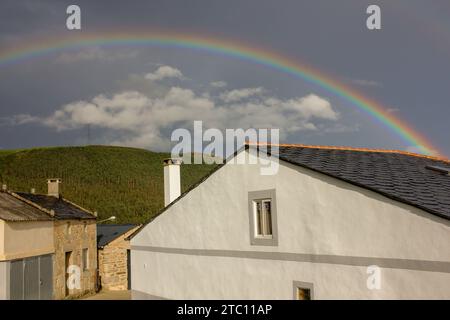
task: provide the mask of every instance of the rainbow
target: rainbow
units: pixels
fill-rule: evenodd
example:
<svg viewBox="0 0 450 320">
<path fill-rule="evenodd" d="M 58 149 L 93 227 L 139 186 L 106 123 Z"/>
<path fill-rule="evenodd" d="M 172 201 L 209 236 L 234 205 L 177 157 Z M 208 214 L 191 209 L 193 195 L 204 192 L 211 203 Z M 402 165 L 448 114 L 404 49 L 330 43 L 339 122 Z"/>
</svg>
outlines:
<svg viewBox="0 0 450 320">
<path fill-rule="evenodd" d="M 440 155 L 438 149 L 423 135 L 417 131 L 410 125 L 390 113 L 388 108 L 332 77 L 310 66 L 268 49 L 264 49 L 242 43 L 236 40 L 221 39 L 202 35 L 162 31 L 152 32 L 131 31 L 127 32 L 109 32 L 93 33 L 81 32 L 72 37 L 73 32 L 68 32 L 68 36 L 45 39 L 33 42 L 28 42 L 24 46 L 0 51 L 0 67 L 43 56 L 60 51 L 92 46 L 151 46 L 183 48 L 204 51 L 236 58 L 269 67 L 316 85 L 348 101 L 369 115 L 376 121 L 388 128 L 398 136 L 409 146 L 413 146 L 421 153 L 429 155 Z"/>
</svg>

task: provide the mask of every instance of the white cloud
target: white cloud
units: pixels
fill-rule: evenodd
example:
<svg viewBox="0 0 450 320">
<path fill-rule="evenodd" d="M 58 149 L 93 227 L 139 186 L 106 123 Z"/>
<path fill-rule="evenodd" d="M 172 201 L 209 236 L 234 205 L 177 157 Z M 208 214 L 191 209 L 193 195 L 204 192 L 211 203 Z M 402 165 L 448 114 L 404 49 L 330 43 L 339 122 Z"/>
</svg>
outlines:
<svg viewBox="0 0 450 320">
<path fill-rule="evenodd" d="M 95 61 L 97 60 L 110 62 L 115 61 L 121 59 L 125 59 L 134 58 L 138 55 L 138 51 L 126 50 L 128 51 L 118 50 L 106 50 L 99 47 L 90 47 L 74 52 L 65 52 L 59 55 L 56 59 L 56 63 L 61 63 L 68 64 L 83 61 Z"/>
<path fill-rule="evenodd" d="M 134 90 L 130 88 L 123 89 L 112 94 L 100 94 L 91 99 L 75 101 L 62 106 L 46 117 L 37 117 L 30 115 L 19 115 L 14 118 L 14 124 L 34 122 L 60 131 L 77 129 L 90 125 L 105 129 L 105 143 L 124 145 L 163 150 L 170 145 L 170 131 L 176 128 L 190 128 L 195 120 L 203 120 L 205 128 L 231 129 L 242 128 L 280 128 L 282 136 L 286 137 L 301 130 L 321 130 L 331 124 L 335 124 L 339 116 L 328 100 L 314 94 L 286 99 L 261 94 L 266 91 L 261 88 L 251 88 L 229 91 L 218 97 L 207 92 L 196 92 L 191 89 L 174 86 L 155 85 L 158 90 Z M 164 78 L 164 75 L 180 76 L 181 72 L 167 72 L 159 68 L 154 74 Z M 146 80 L 141 76 L 142 81 Z"/>
<path fill-rule="evenodd" d="M 310 94 L 306 96 L 301 98 L 291 99 L 285 102 L 287 108 L 296 111 L 301 114 L 304 119 L 308 120 L 312 118 L 318 118 L 330 120 L 338 120 L 338 114 L 331 106 L 330 102 L 314 94 Z"/>
<path fill-rule="evenodd" d="M 227 82 L 223 81 L 213 81 L 215 82 L 211 82 L 210 85 L 215 88 L 223 88 L 227 86 Z"/>
<path fill-rule="evenodd" d="M 149 80 L 154 81 L 162 80 L 166 78 L 171 78 L 184 79 L 183 75 L 180 70 L 170 66 L 164 65 L 165 66 L 160 66 L 155 72 L 146 74 L 145 78 Z"/>
<path fill-rule="evenodd" d="M 195 93 L 191 90 L 172 86 L 164 97 L 151 97 L 135 91 L 129 91 L 117 93 L 111 96 L 99 95 L 89 101 L 78 101 L 65 105 L 48 117 L 39 120 L 43 125 L 60 130 L 68 130 L 82 127 L 88 124 L 111 130 L 118 130 L 124 133 L 122 137 L 111 142 L 115 144 L 129 145 L 162 149 L 168 142 L 167 137 L 163 136 L 162 131 L 177 126 L 190 126 L 194 120 L 203 120 L 207 126 L 223 129 L 228 128 L 280 128 L 288 134 L 302 130 L 316 130 L 317 126 L 312 120 L 336 120 L 338 116 L 326 100 L 314 95 L 288 100 L 282 100 L 274 97 L 262 98 L 257 101 L 240 103 L 220 104 L 210 98 Z"/>
<path fill-rule="evenodd" d="M 257 88 L 250 88 L 238 89 L 222 93 L 220 97 L 223 101 L 228 103 L 230 102 L 234 102 L 238 101 L 254 96 L 259 95 L 263 93 L 263 89 L 259 87 Z"/>
<path fill-rule="evenodd" d="M 17 114 L 19 115 L 14 115 L 10 117 L 4 117 L 0 118 L 0 126 L 9 125 L 7 126 L 21 125 L 30 123 L 35 122 L 39 122 L 42 120 L 38 117 L 32 116 L 28 114 Z"/>
</svg>

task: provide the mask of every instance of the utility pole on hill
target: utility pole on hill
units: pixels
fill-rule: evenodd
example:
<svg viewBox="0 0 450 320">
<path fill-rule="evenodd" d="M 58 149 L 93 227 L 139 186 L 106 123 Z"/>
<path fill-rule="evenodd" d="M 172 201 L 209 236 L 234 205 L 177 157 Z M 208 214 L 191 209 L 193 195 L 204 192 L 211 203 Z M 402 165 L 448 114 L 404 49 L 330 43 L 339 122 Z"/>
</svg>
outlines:
<svg viewBox="0 0 450 320">
<path fill-rule="evenodd" d="M 87 143 L 88 147 L 90 145 L 91 135 L 91 126 L 89 123 L 87 126 Z"/>
</svg>

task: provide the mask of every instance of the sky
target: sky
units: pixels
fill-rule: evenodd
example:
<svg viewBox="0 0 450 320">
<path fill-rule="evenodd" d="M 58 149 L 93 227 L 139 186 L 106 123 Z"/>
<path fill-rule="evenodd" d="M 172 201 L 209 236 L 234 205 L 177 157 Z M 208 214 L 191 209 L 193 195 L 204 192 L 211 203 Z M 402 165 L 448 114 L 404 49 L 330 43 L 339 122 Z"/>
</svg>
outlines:
<svg viewBox="0 0 450 320">
<path fill-rule="evenodd" d="M 331 145 L 420 151 L 397 134 L 349 101 L 320 86 L 267 66 L 227 55 L 178 47 L 123 45 L 104 46 L 95 44 L 53 51 L 48 54 L 0 66 L 0 149 L 97 144 L 129 146 L 167 152 L 174 143 L 170 141 L 171 133 L 178 128 L 192 129 L 193 121 L 203 121 L 204 128 L 232 129 L 241 128 L 280 128 L 281 142 L 320 145 Z M 83 34 L 150 32 L 160 30 L 234 41 L 269 50 L 316 69 L 385 107 L 388 112 L 405 122 L 430 141 L 445 157 L 450 155 L 449 127 L 450 49 L 450 2 L 446 0 L 406 0 L 388 1 L 342 0 L 338 1 L 236 0 L 90 1 L 0 0 L 0 53 L 51 39 L 73 40 Z M 66 26 L 66 7 L 76 3 L 81 9 L 81 30 L 68 30 Z M 372 3 L 381 7 L 381 30 L 368 30 L 366 26 L 367 8 Z"/>
</svg>

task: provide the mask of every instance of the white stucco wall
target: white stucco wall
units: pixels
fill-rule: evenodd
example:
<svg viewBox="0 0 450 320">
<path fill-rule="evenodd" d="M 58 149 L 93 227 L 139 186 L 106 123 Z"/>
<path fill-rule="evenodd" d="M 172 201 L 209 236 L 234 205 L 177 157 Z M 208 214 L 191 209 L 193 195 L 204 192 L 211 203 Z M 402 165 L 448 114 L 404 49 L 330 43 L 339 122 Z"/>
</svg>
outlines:
<svg viewBox="0 0 450 320">
<path fill-rule="evenodd" d="M 450 259 L 450 222 L 410 206 L 394 201 L 372 192 L 303 168 L 282 163 L 276 176 L 260 176 L 259 165 L 226 165 L 148 225 L 131 241 L 132 247 L 142 246 L 191 249 L 309 254 L 310 255 L 367 258 L 383 258 L 415 260 L 406 264 L 414 269 L 418 261 L 438 262 L 441 266 L 438 272 L 382 268 L 382 290 L 368 290 L 366 286 L 366 265 L 353 266 L 336 263 L 320 263 L 227 257 L 208 257 L 188 254 L 158 253 L 141 250 L 132 250 L 132 290 L 168 298 L 199 299 L 207 298 L 254 299 L 292 299 L 293 281 L 310 282 L 314 284 L 314 298 L 450 298 L 450 270 L 446 270 Z M 278 247 L 250 245 L 248 203 L 248 191 L 276 189 L 278 230 Z"/>
</svg>

